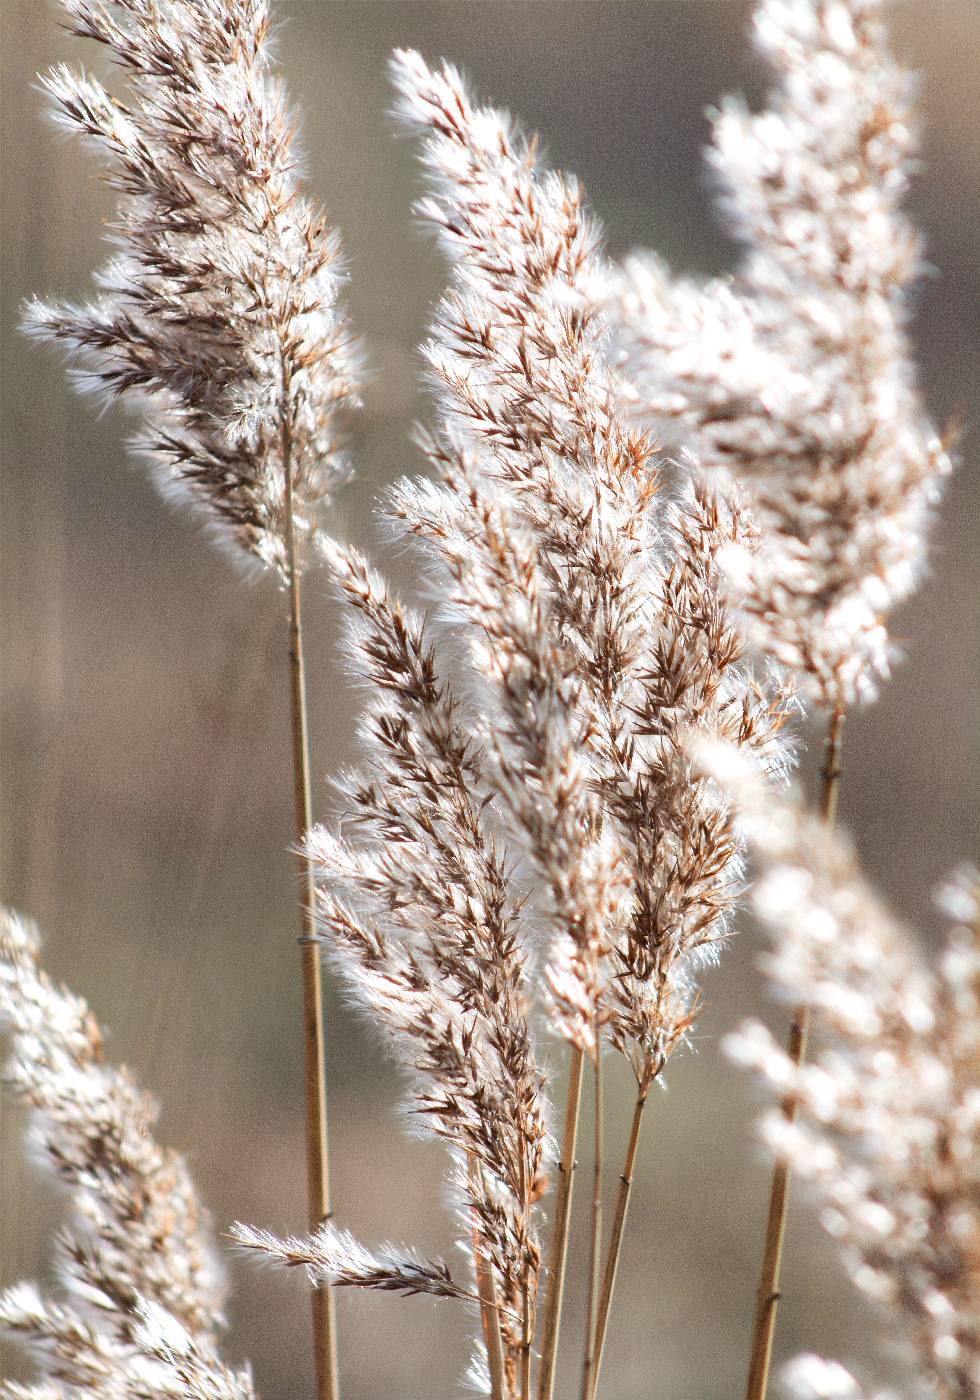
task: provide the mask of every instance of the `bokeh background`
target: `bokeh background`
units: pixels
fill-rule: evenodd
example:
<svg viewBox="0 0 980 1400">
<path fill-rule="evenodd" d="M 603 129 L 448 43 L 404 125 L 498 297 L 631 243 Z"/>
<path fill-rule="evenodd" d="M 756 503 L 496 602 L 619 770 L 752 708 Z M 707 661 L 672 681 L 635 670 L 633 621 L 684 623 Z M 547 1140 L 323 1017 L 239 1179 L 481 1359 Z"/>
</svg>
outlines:
<svg viewBox="0 0 980 1400">
<path fill-rule="evenodd" d="M 62 58 L 101 65 L 100 54 L 63 36 L 52 0 L 2 0 L 3 316 L 3 897 L 43 924 L 48 966 L 88 998 L 111 1030 L 111 1054 L 133 1066 L 163 1102 L 162 1136 L 187 1151 L 219 1228 L 236 1217 L 287 1230 L 304 1225 L 298 1002 L 282 597 L 270 580 L 247 584 L 126 457 L 121 414 L 97 415 L 67 389 L 61 367 L 18 335 L 18 303 L 31 292 L 83 296 L 112 204 L 91 156 L 50 129 L 33 75 Z M 282 67 L 302 116 L 308 182 L 342 232 L 351 259 L 350 308 L 375 372 L 351 445 L 359 476 L 337 504 L 333 528 L 385 553 L 371 526 L 372 504 L 387 482 L 422 467 L 409 433 L 426 412 L 415 353 L 446 272 L 409 212 L 420 185 L 412 148 L 390 121 L 385 60 L 394 45 L 414 45 L 462 64 L 479 90 L 543 132 L 552 159 L 582 177 L 616 256 L 641 243 L 658 248 L 677 268 L 714 274 L 733 266 L 733 250 L 714 217 L 701 159 L 708 106 L 727 90 L 760 100 L 766 74 L 746 40 L 749 6 L 741 0 L 633 3 L 394 0 L 286 0 L 277 6 Z M 917 292 L 913 333 L 931 411 L 940 423 L 964 415 L 963 465 L 947 492 L 934 535 L 933 575 L 896 621 L 908 657 L 879 702 L 848 724 L 842 811 L 874 880 L 929 943 L 938 927 L 930 890 L 951 864 L 977 851 L 977 378 L 980 8 L 973 0 L 912 0 L 894 10 L 895 49 L 924 75 L 924 163 L 911 200 L 933 266 Z M 748 924 L 707 984 L 696 1055 L 678 1058 L 650 1116 L 605 1372 L 608 1400 L 729 1400 L 741 1390 L 768 1181 L 752 1128 L 755 1094 L 719 1051 L 721 1034 L 748 1012 L 782 1023 L 756 976 L 757 940 Z M 329 993 L 334 1187 L 340 1220 L 370 1241 L 390 1237 L 437 1250 L 451 1237 L 439 1149 L 405 1136 L 397 1078 L 378 1039 Z M 341 1293 L 342 1373 L 347 1400 L 397 1393 L 405 1400 L 456 1393 L 466 1360 L 468 1322 L 453 1305 Z M 866 1364 L 875 1356 L 878 1325 L 852 1294 L 811 1213 L 801 1206 L 791 1221 L 779 1355 L 809 1348 Z M 251 1359 L 266 1398 L 310 1394 L 303 1284 L 233 1260 L 230 1353 Z M 307 589 L 316 811 L 327 811 L 329 775 L 354 756 L 355 701 L 338 654 L 334 612 L 317 580 Z M 2 1281 L 47 1276 L 58 1204 L 22 1160 L 22 1117 L 7 1107 L 2 1125 Z M 819 737 L 804 729 L 803 780 L 812 781 Z M 625 1071 L 615 1071 L 614 1114 L 630 1096 Z M 0 1375 L 24 1375 L 22 1361 L 5 1347 Z"/>
</svg>

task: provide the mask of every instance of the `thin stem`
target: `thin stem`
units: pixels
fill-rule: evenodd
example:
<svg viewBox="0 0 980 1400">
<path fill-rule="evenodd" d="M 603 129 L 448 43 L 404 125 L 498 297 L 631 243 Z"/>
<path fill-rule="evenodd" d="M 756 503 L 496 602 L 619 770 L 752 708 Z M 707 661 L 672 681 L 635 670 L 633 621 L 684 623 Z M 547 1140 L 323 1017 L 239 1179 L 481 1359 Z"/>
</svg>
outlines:
<svg viewBox="0 0 980 1400">
<path fill-rule="evenodd" d="M 841 747 L 845 710 L 842 703 L 838 703 L 831 714 L 825 752 L 825 761 L 822 771 L 821 817 L 827 829 L 832 829 L 836 822 L 840 778 L 842 773 L 841 764 Z"/>
<path fill-rule="evenodd" d="M 584 1063 L 584 1054 L 580 1047 L 574 1046 L 571 1051 L 561 1159 L 558 1164 L 559 1176 L 548 1272 L 548 1280 L 537 1400 L 552 1400 L 567 1256 L 569 1222 L 576 1162 L 575 1157 Z"/>
<path fill-rule="evenodd" d="M 780 1285 L 781 1268 L 789 1199 L 790 1171 L 787 1163 L 780 1162 L 775 1166 L 772 1177 L 762 1268 L 757 1297 L 750 1362 L 745 1400 L 764 1400 L 767 1394 L 778 1305 L 781 1296 Z M 842 703 L 838 703 L 830 716 L 824 766 L 822 771 L 821 818 L 828 829 L 833 827 L 836 817 L 840 774 L 840 751 L 845 711 Z M 805 1062 L 810 1019 L 808 1006 L 800 1005 L 795 1010 L 786 1051 L 796 1068 Z M 795 1122 L 798 1106 L 796 1096 L 788 1093 L 781 1102 L 781 1112 L 788 1123 Z"/>
<path fill-rule="evenodd" d="M 473 1214 L 472 1233 L 475 1272 L 480 1300 L 480 1314 L 491 1384 L 491 1400 L 504 1400 L 504 1363 L 499 1311 L 493 1270 L 482 1249 L 475 1210 Z M 475 1195 L 480 1177 L 480 1168 L 473 1153 L 468 1153 L 468 1170 L 472 1191 Z"/>
<path fill-rule="evenodd" d="M 530 1400 L 530 1383 L 532 1336 L 531 1301 L 531 1290 L 528 1264 L 525 1259 L 522 1271 L 521 1293 L 522 1297 L 522 1325 L 520 1363 L 521 1367 L 520 1380 L 520 1400 Z M 526 1234 L 529 1227 L 530 1215 L 530 1188 L 527 1155 L 525 1150 L 522 1146 L 520 1162 L 520 1188 L 523 1217 L 523 1228 Z"/>
<path fill-rule="evenodd" d="M 600 1029 L 597 1024 L 595 1031 L 596 1048 L 593 1069 L 595 1124 L 594 1132 L 593 1191 L 591 1217 L 589 1280 L 587 1300 L 581 1400 L 590 1400 L 595 1357 L 595 1313 L 601 1263 L 603 1144 L 603 1084 Z"/>
<path fill-rule="evenodd" d="M 616 1281 L 638 1150 L 642 1120 L 653 1076 L 650 1069 L 646 1068 L 639 1082 L 623 1169 L 620 1177 L 612 1228 L 604 1269 L 596 1322 L 590 1391 L 585 1400 L 594 1400 L 597 1390 L 612 1299 Z"/>
<path fill-rule="evenodd" d="M 531 1327 L 530 1294 L 529 1288 L 525 1282 L 522 1292 L 522 1330 L 520 1392 L 521 1400 L 530 1400 L 531 1344 Z"/>
<path fill-rule="evenodd" d="M 314 1231 L 331 1218 L 328 1164 L 326 1104 L 325 1036 L 319 945 L 314 941 L 316 897 L 313 867 L 305 855 L 298 856 L 301 879 L 300 911 L 303 1007 L 305 1110 L 309 1228 Z M 293 499 L 291 436 L 287 413 L 283 414 L 282 450 L 285 485 L 285 539 L 288 578 L 291 723 L 296 839 L 301 844 L 312 824 L 310 771 L 300 581 L 296 560 Z M 313 1338 L 317 1400 L 336 1400 L 338 1393 L 335 1308 L 332 1288 L 321 1288 L 312 1292 Z M 284 402 L 289 403 L 289 380 L 284 370 Z"/>
</svg>

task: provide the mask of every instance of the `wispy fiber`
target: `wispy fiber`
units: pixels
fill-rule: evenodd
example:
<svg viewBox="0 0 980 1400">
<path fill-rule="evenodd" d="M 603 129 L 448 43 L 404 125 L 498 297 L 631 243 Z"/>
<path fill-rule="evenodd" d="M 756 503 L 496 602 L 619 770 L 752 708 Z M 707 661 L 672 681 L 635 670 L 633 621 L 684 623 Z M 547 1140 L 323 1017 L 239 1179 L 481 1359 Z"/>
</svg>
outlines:
<svg viewBox="0 0 980 1400">
<path fill-rule="evenodd" d="M 685 942 L 671 899 L 662 900 L 664 930 L 641 922 L 678 863 L 677 845 L 700 839 L 733 856 L 728 834 L 709 832 L 699 810 L 707 789 L 671 752 L 669 735 L 686 722 L 744 722 L 746 739 L 770 737 L 781 703 L 750 674 L 715 583 L 712 536 L 749 531 L 741 512 L 690 477 L 671 502 L 659 494 L 653 442 L 627 423 L 608 358 L 608 329 L 591 296 L 604 271 L 596 229 L 574 179 L 547 170 L 504 114 L 473 105 L 455 69 L 428 70 L 416 54 L 396 57 L 401 113 L 425 133 L 424 160 L 436 192 L 419 204 L 451 260 L 454 285 L 442 301 L 426 355 L 441 411 L 440 433 L 427 446 L 443 485 L 403 486 L 394 494 L 394 512 L 425 540 L 456 585 L 453 600 L 477 627 L 473 668 L 488 680 L 500 722 L 490 728 L 497 771 L 516 833 L 552 894 L 558 944 L 550 976 L 565 992 L 564 1028 L 586 1048 L 613 958 L 628 957 L 631 943 Z M 692 900 L 696 883 L 706 898 L 713 867 L 693 854 L 682 876 Z"/>
<path fill-rule="evenodd" d="M 288 591 L 291 757 L 297 842 L 312 823 L 300 580 L 324 503 L 345 472 L 338 439 L 345 410 L 354 402 L 357 375 L 349 328 L 338 302 L 342 273 L 337 236 L 298 188 L 292 123 L 281 88 L 270 73 L 269 0 L 63 0 L 73 34 L 100 43 L 126 78 L 124 100 L 90 77 L 60 66 L 43 80 L 61 124 L 94 142 L 121 197 L 112 230 L 120 251 L 97 276 L 101 294 L 87 305 L 34 302 L 26 312 L 27 329 L 66 348 L 84 368 L 80 379 L 104 397 L 133 399 L 140 415 L 139 447 L 155 464 L 164 485 L 201 508 L 217 539 L 277 572 Z M 308 1197 L 311 1228 L 331 1214 L 327 1147 L 325 1037 L 318 953 L 312 945 L 312 877 L 303 862 L 300 907 Z M 314 1351 L 320 1400 L 336 1396 L 336 1347 L 331 1294 L 314 1296 Z"/>
<path fill-rule="evenodd" d="M 515 890 L 487 808 L 483 752 L 468 731 L 456 695 L 443 678 L 422 619 L 400 604 L 381 579 L 354 550 L 331 546 L 331 561 L 343 596 L 352 608 L 351 655 L 373 696 L 361 727 L 367 761 L 362 772 L 349 775 L 340 786 L 343 832 L 316 827 L 306 844 L 320 881 L 319 923 L 351 989 L 392 1039 L 397 1055 L 415 1075 L 414 1111 L 453 1149 L 455 1193 L 460 1202 L 463 1241 L 475 1227 L 481 1255 L 493 1270 L 495 1294 L 519 1318 L 522 1297 L 535 1291 L 539 1251 L 532 1207 L 543 1186 L 545 1136 L 543 1084 L 527 1020 L 527 960 Z M 509 1324 L 503 1325 L 512 1370 L 524 1338 Z"/>
<path fill-rule="evenodd" d="M 812 1066 L 783 1051 L 756 1025 L 743 1030 L 734 1047 L 782 1096 L 765 1132 L 780 1162 L 767 1240 L 777 1239 L 775 1273 L 764 1273 L 751 1400 L 765 1395 L 790 1163 L 811 1177 L 856 1283 L 900 1317 L 921 1400 L 967 1400 L 979 1387 L 976 890 L 958 892 L 961 924 L 935 971 L 926 968 L 830 837 L 773 794 L 788 760 L 782 731 L 796 681 L 832 714 L 823 815 L 834 807 L 842 716 L 882 673 L 888 653 L 884 614 L 910 590 L 921 565 L 927 509 L 948 461 L 918 405 L 901 324 L 918 250 L 899 210 L 910 154 L 907 82 L 887 54 L 878 0 L 760 0 L 756 29 L 781 82 L 758 117 L 730 103 L 716 121 L 713 162 L 746 257 L 738 279 L 696 287 L 639 258 L 613 277 L 578 182 L 549 169 L 507 114 L 474 103 L 458 70 L 401 50 L 392 60 L 399 112 L 418 136 L 429 189 L 417 208 L 451 265 L 423 353 L 434 406 L 422 442 L 431 479 L 400 482 L 383 511 L 417 561 L 416 593 L 438 599 L 427 614 L 403 602 L 363 554 L 316 529 L 317 506 L 337 478 L 336 424 L 354 389 L 347 330 L 337 307 L 336 243 L 296 191 L 285 108 L 266 74 L 267 8 L 257 0 L 64 0 L 76 30 L 105 44 L 128 76 L 131 104 L 61 69 L 47 81 L 66 122 L 108 150 L 123 197 L 116 231 L 123 248 L 92 307 L 35 307 L 34 328 L 79 353 L 102 392 L 139 398 L 149 452 L 237 544 L 277 570 L 288 585 L 295 820 L 302 887 L 309 1234 L 304 1238 L 236 1224 L 239 1246 L 310 1279 L 319 1394 L 337 1394 L 330 1290 L 339 1285 L 458 1301 L 480 1322 L 470 1379 L 493 1400 L 552 1400 L 558 1360 L 583 1080 L 593 1085 L 595 1117 L 581 1400 L 595 1400 L 648 1095 L 698 1014 L 700 972 L 719 950 L 742 892 L 746 834 L 768 870 L 757 900 L 776 937 L 768 972 L 781 995 L 823 1019 L 824 1050 Z M 249 1400 L 249 1377 L 225 1369 L 213 1348 L 219 1293 L 205 1265 L 189 1265 L 200 1236 L 184 1171 L 151 1154 L 143 1175 L 166 1183 L 164 1233 L 131 1262 L 118 1169 L 90 1180 L 81 1123 L 116 1112 L 120 1155 L 143 1098 L 78 1106 L 78 1088 L 55 1132 L 96 1223 L 67 1248 L 68 1305 L 22 1285 L 5 1296 L 6 1323 L 39 1345 L 50 1380 L 31 1395 L 193 1396 Z M 367 1246 L 331 1221 L 325 1145 L 320 948 L 406 1072 L 411 1119 L 446 1146 L 463 1272 L 402 1246 Z M 312 825 L 299 576 L 315 542 L 348 618 L 344 652 L 365 692 L 359 765 L 336 782 L 333 814 Z M 622 1054 L 637 1081 L 632 1124 L 605 1239 L 604 1062 Z M 840 1363 L 804 1355 L 785 1378 L 795 1400 L 861 1400 L 866 1393 Z M 34 968 L 31 938 L 12 920 L 10 974 L 46 1009 L 31 1034 L 42 1047 L 57 1044 L 64 1016 Z M 547 1035 L 564 1042 L 568 1076 L 558 1150 L 549 1130 Z"/>
</svg>

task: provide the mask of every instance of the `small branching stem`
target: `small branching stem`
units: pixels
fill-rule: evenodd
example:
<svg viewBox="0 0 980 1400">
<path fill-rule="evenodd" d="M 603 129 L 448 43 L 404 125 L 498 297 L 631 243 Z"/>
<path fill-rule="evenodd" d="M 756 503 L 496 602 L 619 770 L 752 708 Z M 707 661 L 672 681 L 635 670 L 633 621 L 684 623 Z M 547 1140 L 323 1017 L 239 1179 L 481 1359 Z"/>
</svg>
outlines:
<svg viewBox="0 0 980 1400">
<path fill-rule="evenodd" d="M 326 1104 L 325 1031 L 322 998 L 320 949 L 315 937 L 316 890 L 312 864 L 304 855 L 298 856 L 301 880 L 300 906 L 303 1010 L 305 1109 L 309 1227 L 314 1232 L 331 1218 L 328 1161 Z M 284 411 L 282 437 L 285 502 L 285 540 L 288 578 L 291 723 L 296 843 L 301 844 L 312 825 L 311 793 L 300 577 L 297 566 L 294 522 L 291 437 L 288 412 Z M 312 1290 L 313 1340 L 317 1400 L 338 1400 L 335 1308 L 332 1288 L 320 1288 Z M 284 404 L 289 404 L 289 373 L 284 369 Z"/>
<path fill-rule="evenodd" d="M 581 1400 L 589 1400 L 592 1388 L 592 1379 L 595 1362 L 595 1322 L 601 1264 L 603 1149 L 603 1120 L 604 1112 L 601 1043 L 601 1029 L 595 1025 L 595 1057 L 593 1068 L 595 1125 L 594 1130 L 593 1174 L 593 1191 L 591 1213 L 590 1254 Z"/>
<path fill-rule="evenodd" d="M 558 1166 L 558 1183 L 549 1263 L 537 1400 L 552 1400 L 554 1384 L 567 1256 L 569 1225 L 576 1162 L 575 1158 L 584 1064 L 584 1053 L 580 1047 L 573 1046 L 571 1053 L 561 1156 Z"/>
<path fill-rule="evenodd" d="M 790 1170 L 787 1163 L 778 1162 L 773 1170 L 761 1274 L 757 1297 L 749 1370 L 746 1389 L 746 1400 L 765 1400 L 768 1388 L 777 1311 L 781 1295 L 780 1278 L 789 1200 Z M 836 818 L 840 774 L 840 753 L 845 710 L 840 701 L 831 712 L 822 774 L 821 819 L 828 829 L 833 828 Z M 786 1051 L 795 1067 L 801 1066 L 806 1058 L 809 1029 L 809 1007 L 803 1003 L 795 1009 Z M 796 1096 L 790 1093 L 781 1100 L 781 1112 L 789 1124 L 795 1122 L 798 1106 Z"/>
<path fill-rule="evenodd" d="M 592 1365 L 589 1391 L 583 1400 L 594 1400 L 597 1391 L 610 1311 L 618 1270 L 640 1138 L 641 1125 L 653 1075 L 653 1069 L 646 1066 L 639 1081 L 623 1168 L 620 1178 L 609 1243 L 604 1268 L 596 1318 Z"/>
</svg>

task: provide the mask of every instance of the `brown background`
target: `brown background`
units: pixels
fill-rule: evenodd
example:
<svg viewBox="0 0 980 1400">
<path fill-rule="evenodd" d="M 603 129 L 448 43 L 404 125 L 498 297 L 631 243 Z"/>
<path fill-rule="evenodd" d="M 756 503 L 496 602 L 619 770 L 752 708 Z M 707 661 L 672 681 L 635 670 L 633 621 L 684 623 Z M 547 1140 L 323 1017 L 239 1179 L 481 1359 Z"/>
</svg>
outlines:
<svg viewBox="0 0 980 1400">
<path fill-rule="evenodd" d="M 32 83 L 35 71 L 63 58 L 101 60 L 58 32 L 55 4 L 3 0 L 3 896 L 46 928 L 48 965 L 87 997 L 112 1030 L 111 1052 L 137 1069 L 164 1104 L 162 1135 L 187 1150 L 219 1227 L 237 1217 L 285 1230 L 304 1223 L 297 997 L 283 656 L 283 600 L 269 580 L 246 584 L 124 455 L 122 415 L 98 416 L 67 389 L 61 367 L 18 335 L 17 304 L 30 292 L 84 296 L 110 203 L 90 155 L 51 131 Z M 393 132 L 384 59 L 396 44 L 460 62 L 478 89 L 544 132 L 552 159 L 581 175 L 616 255 L 645 242 L 681 268 L 711 272 L 731 267 L 734 252 L 714 221 L 700 154 L 706 135 L 705 107 L 728 90 L 759 100 L 765 73 L 745 41 L 748 6 L 740 0 L 645 3 L 447 3 L 304 0 L 279 6 L 282 68 L 301 112 L 309 183 L 342 231 L 351 261 L 350 306 L 376 372 L 352 446 L 360 477 L 338 502 L 336 528 L 369 543 L 371 502 L 383 485 L 420 465 L 408 434 L 426 409 L 416 383 L 416 347 L 445 276 L 436 252 L 414 227 L 408 206 L 420 186 L 411 146 Z M 924 167 L 912 200 L 935 268 L 918 290 L 913 331 L 930 406 L 939 422 L 965 410 L 964 466 L 948 490 L 934 538 L 934 575 L 895 621 L 909 657 L 880 701 L 848 726 L 843 811 L 876 882 L 928 941 L 938 927 L 929 892 L 939 876 L 976 847 L 977 480 L 975 421 L 978 281 L 974 242 L 980 175 L 975 77 L 980 68 L 980 8 L 971 0 L 914 0 L 895 11 L 895 47 L 926 75 Z M 742 1016 L 766 1008 L 755 972 L 756 938 L 748 929 L 708 980 L 697 1054 L 677 1061 L 651 1115 L 605 1375 L 608 1400 L 727 1400 L 740 1393 L 767 1180 L 752 1133 L 752 1088 L 719 1054 L 719 1037 Z M 375 1035 L 331 997 L 331 1087 L 339 1218 L 369 1241 L 392 1237 L 437 1250 L 450 1235 L 440 1150 L 404 1136 L 395 1075 Z M 340 1295 L 347 1400 L 397 1392 L 404 1400 L 455 1393 L 466 1358 L 466 1321 L 450 1304 Z M 811 1213 L 800 1210 L 791 1227 L 779 1354 L 810 1348 L 863 1363 L 874 1354 L 875 1324 L 850 1291 Z M 307 1311 L 300 1283 L 235 1262 L 230 1353 L 250 1357 L 266 1397 L 308 1394 Z M 327 776 L 353 755 L 354 703 L 337 653 L 333 610 L 315 581 L 308 592 L 317 812 L 327 811 Z M 54 1201 L 22 1164 L 19 1114 L 3 1117 L 2 1281 L 47 1276 Z M 0 1375 L 23 1374 L 11 1348 L 4 1349 Z M 819 742 L 807 731 L 807 775 Z M 619 1109 L 629 1088 L 617 1070 Z"/>
</svg>

